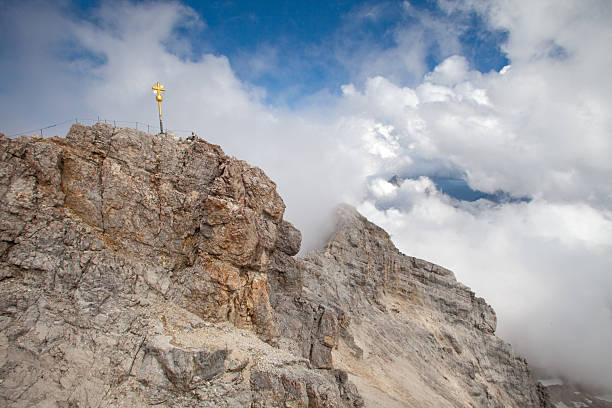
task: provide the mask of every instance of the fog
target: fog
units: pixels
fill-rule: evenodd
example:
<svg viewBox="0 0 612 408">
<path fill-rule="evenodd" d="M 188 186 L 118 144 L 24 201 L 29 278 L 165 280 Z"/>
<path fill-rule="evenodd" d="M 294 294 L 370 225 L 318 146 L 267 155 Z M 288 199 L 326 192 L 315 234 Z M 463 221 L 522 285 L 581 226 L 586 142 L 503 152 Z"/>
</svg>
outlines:
<svg viewBox="0 0 612 408">
<path fill-rule="evenodd" d="M 266 103 L 266 90 L 238 78 L 229 59 L 222 55 L 198 54 L 187 37 L 195 32 L 206 36 L 206 22 L 191 9 L 177 2 L 132 3 L 122 2 L 106 3 L 86 20 L 70 12 L 69 3 L 26 2 L 0 4 L 0 20 L 5 32 L 1 39 L 0 73 L 5 82 L 1 89 L 0 131 L 7 135 L 74 118 L 104 118 L 155 124 L 157 109 L 150 86 L 160 80 L 167 89 L 164 101 L 165 122 L 170 131 L 193 130 L 203 139 L 221 145 L 225 152 L 262 168 L 275 181 L 287 207 L 285 217 L 304 232 L 304 249 L 314 248 L 329 233 L 331 212 L 338 202 L 348 202 L 386 230 L 403 253 L 433 261 L 453 270 L 456 276 L 492 304 L 498 315 L 498 333 L 534 364 L 594 386 L 612 385 L 612 185 L 612 82 L 611 78 L 612 6 L 608 1 L 527 2 L 476 1 L 440 2 L 442 15 L 419 14 L 405 3 L 399 7 L 409 14 L 413 25 L 396 31 L 393 46 L 382 51 L 365 42 L 348 53 L 332 38 L 332 53 L 351 69 L 339 95 L 322 90 L 294 108 Z M 511 64 L 500 71 L 480 72 L 471 67 L 458 45 L 459 26 L 453 24 L 473 12 L 480 14 L 491 28 L 508 32 L 503 48 Z M 464 177 L 472 188 L 488 192 L 502 190 L 531 201 L 499 203 L 458 201 L 441 193 L 428 177 L 441 174 Z M 423 48 L 436 43 L 447 58 L 428 73 Z M 357 10 L 346 18 L 337 35 L 358 25 L 367 13 Z M 409 178 L 399 187 L 386 182 L 394 174 Z M 47 130 L 63 136 L 66 125 Z"/>
</svg>

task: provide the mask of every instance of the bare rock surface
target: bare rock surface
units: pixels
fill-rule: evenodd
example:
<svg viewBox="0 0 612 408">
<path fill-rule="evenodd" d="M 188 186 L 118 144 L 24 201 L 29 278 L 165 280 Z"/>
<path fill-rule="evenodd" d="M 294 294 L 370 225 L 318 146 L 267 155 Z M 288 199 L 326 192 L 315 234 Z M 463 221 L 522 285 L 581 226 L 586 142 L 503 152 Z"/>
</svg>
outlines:
<svg viewBox="0 0 612 408">
<path fill-rule="evenodd" d="M 546 388 L 550 395 L 551 404 L 556 408 L 612 408 L 612 402 L 609 397 L 605 399 L 607 397 L 599 396 L 590 390 L 585 390 L 579 387 L 568 384 L 564 384 L 561 380 L 558 383 L 547 385 Z"/>
<path fill-rule="evenodd" d="M 339 407 L 545 407 L 547 395 L 533 380 L 525 362 L 494 334 L 496 322 L 493 310 L 444 268 L 398 253 L 386 233 L 346 205 L 338 208 L 338 227 L 325 248 L 296 260 L 302 234 L 283 218 L 285 206 L 272 181 L 261 170 L 224 154 L 221 149 L 200 139 L 186 140 L 100 124 L 90 127 L 74 125 L 66 138 L 0 138 L 0 406 L 13 407 Z"/>
<path fill-rule="evenodd" d="M 302 349 L 302 355 L 309 355 L 312 363 L 319 367 L 333 366 L 347 372 L 365 400 L 367 407 L 545 407 L 549 404 L 545 389 L 532 378 L 525 359 L 514 354 L 509 344 L 495 336 L 496 317 L 492 308 L 465 286 L 457 282 L 451 271 L 425 261 L 404 255 L 395 248 L 386 232 L 368 221 L 350 206 L 343 205 L 338 208 L 338 225 L 324 250 L 310 252 L 300 263 L 303 281 L 303 292 L 292 303 L 285 300 L 275 307 L 281 311 L 281 326 L 304 344 L 303 339 L 314 339 L 309 350 Z M 290 317 L 300 315 L 299 323 Z"/>
<path fill-rule="evenodd" d="M 66 138 L 0 138 L 0 407 L 124 407 L 155 406 L 180 407 L 358 407 L 360 400 L 348 379 L 334 371 L 313 369 L 309 360 L 274 347 L 280 339 L 279 322 L 271 305 L 267 269 L 276 255 L 288 258 L 299 250 L 300 232 L 282 219 L 285 207 L 273 183 L 261 170 L 224 154 L 219 147 L 200 140 L 187 141 L 164 135 L 151 136 L 131 129 L 118 129 L 106 125 L 74 126 Z"/>
</svg>

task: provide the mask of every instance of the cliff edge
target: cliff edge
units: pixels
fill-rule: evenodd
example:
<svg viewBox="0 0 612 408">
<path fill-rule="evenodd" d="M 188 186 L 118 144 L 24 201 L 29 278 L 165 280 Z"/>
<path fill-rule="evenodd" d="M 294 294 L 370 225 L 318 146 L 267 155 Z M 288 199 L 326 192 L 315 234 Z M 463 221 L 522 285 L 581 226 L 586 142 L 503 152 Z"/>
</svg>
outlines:
<svg viewBox="0 0 612 408">
<path fill-rule="evenodd" d="M 364 406 L 453 407 L 547 407 L 547 398 L 531 377 L 526 363 L 495 335 L 494 311 L 443 268 L 399 253 L 385 232 L 347 206 L 339 206 L 337 230 L 325 248 L 297 260 L 301 233 L 283 218 L 285 206 L 272 181 L 259 169 L 225 155 L 219 147 L 199 139 L 185 140 L 99 124 L 90 127 L 74 125 L 66 138 L 0 138 L 0 403 L 8 407 L 165 407 L 359 407 Z"/>
</svg>

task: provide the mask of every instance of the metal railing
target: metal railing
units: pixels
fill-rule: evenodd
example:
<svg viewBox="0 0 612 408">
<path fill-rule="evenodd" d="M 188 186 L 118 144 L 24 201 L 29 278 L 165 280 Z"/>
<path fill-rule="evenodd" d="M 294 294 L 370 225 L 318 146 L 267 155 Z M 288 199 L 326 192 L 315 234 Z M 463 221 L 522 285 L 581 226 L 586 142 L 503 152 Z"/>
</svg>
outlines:
<svg viewBox="0 0 612 408">
<path fill-rule="evenodd" d="M 99 117 L 96 119 L 84 119 L 76 118 L 37 128 L 22 131 L 6 136 L 11 137 L 33 134 L 36 132 L 40 132 L 40 136 L 43 137 L 43 132 L 48 129 L 56 128 L 60 128 L 64 125 L 71 124 L 90 124 L 103 123 L 112 125 L 115 127 L 128 127 L 145 132 L 148 134 L 157 134 L 155 131 L 156 127 L 144 122 L 115 120 L 106 119 Z M 178 129 L 180 130 L 169 129 L 167 130 L 175 134 L 184 134 L 188 135 L 195 134 L 195 131 L 191 130 L 186 130 Z"/>
</svg>

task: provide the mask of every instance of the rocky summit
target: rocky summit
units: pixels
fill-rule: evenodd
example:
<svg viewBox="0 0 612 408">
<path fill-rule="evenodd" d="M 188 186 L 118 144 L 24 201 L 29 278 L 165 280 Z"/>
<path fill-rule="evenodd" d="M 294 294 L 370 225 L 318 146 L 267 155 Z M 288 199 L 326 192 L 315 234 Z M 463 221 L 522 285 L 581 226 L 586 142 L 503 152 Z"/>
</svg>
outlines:
<svg viewBox="0 0 612 408">
<path fill-rule="evenodd" d="M 285 206 L 272 181 L 259 169 L 224 154 L 220 147 L 198 139 L 182 140 L 170 135 L 150 135 L 131 129 L 98 124 L 91 127 L 74 125 L 66 138 L 21 137 L 13 140 L 0 135 L 0 406 L 11 407 L 297 407 L 548 407 L 548 395 L 531 376 L 526 361 L 495 335 L 496 319 L 493 309 L 443 267 L 399 253 L 387 233 L 344 204 L 337 209 L 337 227 L 324 248 L 297 259 L 302 234 L 283 218 Z"/>
</svg>

